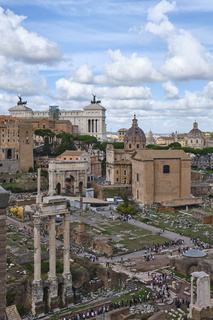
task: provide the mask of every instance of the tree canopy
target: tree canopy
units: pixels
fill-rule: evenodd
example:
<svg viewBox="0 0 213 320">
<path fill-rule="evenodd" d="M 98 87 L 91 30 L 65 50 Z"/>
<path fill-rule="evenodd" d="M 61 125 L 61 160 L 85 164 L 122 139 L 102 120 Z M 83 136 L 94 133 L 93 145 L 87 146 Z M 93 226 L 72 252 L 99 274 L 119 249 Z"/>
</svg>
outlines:
<svg viewBox="0 0 213 320">
<path fill-rule="evenodd" d="M 45 130 L 45 128 L 43 129 L 37 129 L 34 131 L 35 135 L 37 135 L 43 137 L 51 137 L 55 136 L 55 133 L 51 130 L 47 128 Z"/>
<path fill-rule="evenodd" d="M 117 211 L 123 213 L 123 214 L 127 214 L 134 215 L 136 213 L 136 209 L 133 205 L 129 205 L 127 206 L 123 203 L 119 205 L 118 205 L 116 209 Z"/>
<path fill-rule="evenodd" d="M 76 148 L 74 142 L 74 136 L 72 134 L 63 132 L 64 133 L 61 133 L 57 134 L 57 138 L 61 139 L 61 142 L 56 149 L 56 153 L 57 155 L 61 154 L 67 150 L 76 150 Z"/>
</svg>

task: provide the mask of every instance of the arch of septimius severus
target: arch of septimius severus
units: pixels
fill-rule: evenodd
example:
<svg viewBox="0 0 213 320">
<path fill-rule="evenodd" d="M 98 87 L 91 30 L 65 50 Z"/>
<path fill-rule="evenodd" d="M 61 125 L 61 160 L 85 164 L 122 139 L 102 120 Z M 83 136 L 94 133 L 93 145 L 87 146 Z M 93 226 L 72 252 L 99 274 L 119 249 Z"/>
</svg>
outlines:
<svg viewBox="0 0 213 320">
<path fill-rule="evenodd" d="M 72 278 L 70 271 L 70 214 L 67 208 L 66 198 L 59 196 L 48 196 L 41 199 L 40 188 L 40 169 L 38 169 L 38 184 L 37 205 L 37 209 L 34 218 L 34 279 L 32 285 L 32 313 L 34 316 L 54 310 L 54 309 L 70 305 L 73 299 Z M 48 216 L 49 220 L 49 271 L 47 280 L 41 280 L 41 241 L 40 237 L 41 231 L 41 219 Z M 60 215 L 62 217 L 64 230 L 63 235 L 63 273 L 60 279 L 56 275 L 56 232 L 55 219 L 56 215 Z"/>
<path fill-rule="evenodd" d="M 66 160 L 62 161 L 49 161 L 49 167 L 48 171 L 49 175 L 49 195 L 53 196 L 54 195 L 61 195 L 68 194 L 74 196 L 84 195 L 87 184 L 87 174 L 89 169 L 87 161 L 81 160 Z"/>
</svg>

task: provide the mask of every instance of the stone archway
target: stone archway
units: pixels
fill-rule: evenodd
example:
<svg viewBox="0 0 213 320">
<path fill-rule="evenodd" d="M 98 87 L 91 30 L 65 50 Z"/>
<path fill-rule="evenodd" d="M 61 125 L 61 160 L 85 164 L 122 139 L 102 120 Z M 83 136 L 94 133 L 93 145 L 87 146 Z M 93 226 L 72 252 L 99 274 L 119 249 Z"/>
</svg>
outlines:
<svg viewBox="0 0 213 320">
<path fill-rule="evenodd" d="M 59 195 L 61 194 L 61 184 L 59 183 L 57 183 L 56 188 L 56 194 Z"/>
<path fill-rule="evenodd" d="M 66 192 L 71 194 L 74 195 L 75 193 L 75 178 L 71 175 L 65 178 L 65 186 Z"/>
</svg>

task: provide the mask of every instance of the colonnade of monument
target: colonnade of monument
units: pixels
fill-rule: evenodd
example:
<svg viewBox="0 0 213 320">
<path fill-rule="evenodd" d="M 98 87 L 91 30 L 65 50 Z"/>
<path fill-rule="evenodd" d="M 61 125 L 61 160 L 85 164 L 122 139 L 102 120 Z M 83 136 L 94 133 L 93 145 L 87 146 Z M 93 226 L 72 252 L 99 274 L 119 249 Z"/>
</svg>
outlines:
<svg viewBox="0 0 213 320">
<path fill-rule="evenodd" d="M 91 132 L 93 133 L 97 133 L 98 131 L 98 119 L 94 119 L 90 120 L 89 118 L 88 123 L 88 132 L 91 133 Z"/>
</svg>

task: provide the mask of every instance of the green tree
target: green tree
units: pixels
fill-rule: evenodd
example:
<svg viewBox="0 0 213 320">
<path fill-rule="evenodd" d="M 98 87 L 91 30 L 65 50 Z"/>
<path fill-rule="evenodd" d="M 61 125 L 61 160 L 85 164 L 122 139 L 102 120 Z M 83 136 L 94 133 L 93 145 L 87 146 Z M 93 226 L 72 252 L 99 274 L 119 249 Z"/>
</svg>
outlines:
<svg viewBox="0 0 213 320">
<path fill-rule="evenodd" d="M 129 215 L 134 215 L 136 213 L 136 209 L 133 205 L 129 205 L 127 206 L 123 203 L 119 205 L 118 205 L 116 209 L 117 211 L 122 213 L 126 215 L 131 214 Z"/>
<path fill-rule="evenodd" d="M 49 141 L 49 138 L 46 136 L 44 139 L 43 154 L 44 155 L 49 155 L 47 156 L 51 155 L 51 145 Z"/>
<path fill-rule="evenodd" d="M 98 143 L 98 142 L 97 138 L 89 135 L 78 135 L 74 137 L 75 142 L 77 143 L 79 147 L 83 147 L 85 149 L 89 147 L 90 147 L 94 148 Z"/>
<path fill-rule="evenodd" d="M 40 136 L 44 138 L 45 137 L 54 137 L 55 135 L 55 133 L 49 129 L 48 128 L 44 129 L 46 128 L 42 129 L 37 129 L 34 131 L 35 135 L 36 135 Z"/>
<path fill-rule="evenodd" d="M 147 149 L 162 150 L 167 150 L 170 148 L 167 146 L 163 146 L 150 144 L 146 146 Z"/>
<path fill-rule="evenodd" d="M 169 149 L 180 149 L 181 148 L 181 144 L 178 142 L 175 142 L 171 143 L 168 145 Z"/>
<path fill-rule="evenodd" d="M 124 142 L 113 142 L 112 145 L 113 145 L 115 149 L 124 149 Z"/>
<path fill-rule="evenodd" d="M 76 150 L 74 142 L 74 136 L 72 134 L 63 132 L 59 134 L 56 136 L 59 142 L 60 139 L 60 143 L 56 149 L 56 153 L 57 155 L 61 154 L 67 150 Z"/>
</svg>

